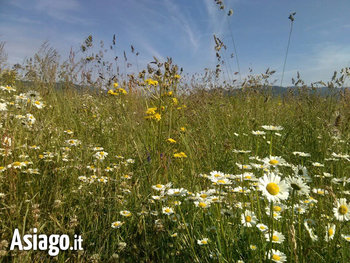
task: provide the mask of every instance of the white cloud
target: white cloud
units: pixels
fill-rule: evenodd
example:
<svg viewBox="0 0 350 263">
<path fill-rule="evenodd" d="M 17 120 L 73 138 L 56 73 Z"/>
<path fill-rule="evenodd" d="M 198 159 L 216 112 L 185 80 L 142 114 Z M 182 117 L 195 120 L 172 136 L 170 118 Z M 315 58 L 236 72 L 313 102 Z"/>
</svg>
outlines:
<svg viewBox="0 0 350 263">
<path fill-rule="evenodd" d="M 170 18 L 175 22 L 175 26 L 176 26 L 180 29 L 182 28 L 185 32 L 195 52 L 197 50 L 199 46 L 198 32 L 199 31 L 192 27 L 196 24 L 189 18 L 190 17 L 184 15 L 184 13 L 175 3 L 175 1 L 165 0 L 164 2 L 165 6 L 171 14 Z"/>
<path fill-rule="evenodd" d="M 285 73 L 284 80 L 284 85 L 291 85 L 291 79 L 294 78 L 295 79 L 298 71 L 299 71 L 302 79 L 308 84 L 321 80 L 325 81 L 329 81 L 335 70 L 339 72 L 342 68 L 350 66 L 350 46 L 343 44 L 324 43 L 316 45 L 313 49 L 313 51 L 307 54 L 304 54 L 304 58 L 298 61 L 296 66 L 294 60 L 294 65 L 292 69 L 288 68 L 288 63 L 292 63 L 287 61 L 287 69 Z M 275 77 L 281 78 L 282 72 L 278 72 Z"/>
<path fill-rule="evenodd" d="M 82 12 L 85 8 L 76 0 L 36 0 L 32 1 L 30 5 L 28 5 L 28 1 L 24 0 L 14 0 L 9 3 L 19 8 L 30 11 L 35 11 L 41 14 L 47 15 L 54 19 L 66 22 L 67 23 L 85 25 L 87 26 L 93 24 L 93 21 L 79 17 L 76 13 Z"/>
</svg>

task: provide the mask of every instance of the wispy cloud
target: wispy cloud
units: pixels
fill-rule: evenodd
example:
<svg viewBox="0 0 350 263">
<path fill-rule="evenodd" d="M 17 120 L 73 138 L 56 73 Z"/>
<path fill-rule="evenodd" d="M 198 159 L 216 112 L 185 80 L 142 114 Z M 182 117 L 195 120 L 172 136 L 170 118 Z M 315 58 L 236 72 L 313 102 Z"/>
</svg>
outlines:
<svg viewBox="0 0 350 263">
<path fill-rule="evenodd" d="M 151 44 L 146 41 L 142 41 L 144 42 L 142 43 L 141 48 L 147 52 L 149 53 L 147 54 L 153 57 L 154 56 L 158 59 L 162 61 L 165 61 L 165 58 L 158 52 L 156 48 L 154 48 Z M 149 62 L 151 61 L 146 61 Z"/>
<path fill-rule="evenodd" d="M 346 45 L 331 43 L 322 43 L 314 46 L 312 51 L 308 54 L 294 66 L 290 69 L 285 72 L 285 85 L 291 85 L 291 79 L 296 77 L 298 71 L 300 73 L 302 78 L 308 85 L 312 82 L 321 81 L 319 80 L 328 81 L 332 77 L 334 70 L 338 71 L 343 68 L 350 66 L 350 47 Z M 281 72 L 278 72 L 275 77 L 281 78 Z"/>
<path fill-rule="evenodd" d="M 85 25 L 90 25 L 94 22 L 90 20 L 77 15 L 80 12 L 84 9 L 82 5 L 76 0 L 36 0 L 32 1 L 30 5 L 28 5 L 28 1 L 24 0 L 14 0 L 9 3 L 21 9 L 34 11 L 40 14 L 47 15 L 53 19 L 59 20 L 67 23 Z"/>
<path fill-rule="evenodd" d="M 219 10 L 218 6 L 211 0 L 204 0 L 205 7 L 208 15 L 209 23 L 209 28 L 212 32 L 218 34 L 216 35 L 221 35 L 225 29 L 226 17 L 226 11 L 228 10 L 223 11 Z"/>
<path fill-rule="evenodd" d="M 198 32 L 195 28 L 194 30 L 195 23 L 193 23 L 189 17 L 185 16 L 183 11 L 175 4 L 176 2 L 168 0 L 164 0 L 165 7 L 168 9 L 170 16 L 171 14 L 170 18 L 175 22 L 179 29 L 183 29 L 187 36 L 190 41 L 191 44 L 195 51 L 198 49 L 199 45 L 199 41 L 197 36 Z"/>
</svg>

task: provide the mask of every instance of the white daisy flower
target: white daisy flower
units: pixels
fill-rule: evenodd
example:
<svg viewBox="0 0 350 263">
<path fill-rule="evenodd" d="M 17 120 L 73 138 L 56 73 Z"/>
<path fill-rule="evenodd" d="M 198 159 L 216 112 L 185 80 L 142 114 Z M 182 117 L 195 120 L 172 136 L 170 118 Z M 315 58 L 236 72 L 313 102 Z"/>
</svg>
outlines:
<svg viewBox="0 0 350 263">
<path fill-rule="evenodd" d="M 293 152 L 294 155 L 302 157 L 308 157 L 312 156 L 308 153 L 295 151 L 296 152 Z"/>
<path fill-rule="evenodd" d="M 276 243 L 281 244 L 285 239 L 284 235 L 281 233 L 277 231 L 274 231 L 272 235 L 272 243 Z M 270 242 L 270 235 L 271 237 L 270 233 L 266 233 L 265 236 L 266 241 Z"/>
<path fill-rule="evenodd" d="M 336 226 L 335 224 L 331 224 L 328 223 L 327 227 L 326 225 L 326 232 L 325 239 L 327 242 L 333 239 L 335 234 Z"/>
<path fill-rule="evenodd" d="M 0 102 L 0 111 L 7 111 L 7 103 L 6 102 L 4 103 Z"/>
<path fill-rule="evenodd" d="M 71 130 L 66 130 L 63 132 L 69 135 L 72 135 L 74 132 Z"/>
<path fill-rule="evenodd" d="M 305 227 L 308 232 L 310 237 L 312 240 L 312 241 L 316 241 L 318 240 L 318 236 L 314 233 L 313 229 L 309 226 L 308 221 L 305 221 L 304 224 Z"/>
<path fill-rule="evenodd" d="M 99 151 L 95 153 L 94 156 L 95 158 L 102 161 L 103 160 L 108 156 L 108 153 L 104 151 Z"/>
<path fill-rule="evenodd" d="M 300 177 L 290 177 L 290 176 L 286 178 L 287 183 L 289 184 L 292 191 L 298 195 L 304 195 L 308 196 L 310 192 L 310 187 L 305 183 L 303 181 Z"/>
<path fill-rule="evenodd" d="M 220 185 L 228 185 L 233 183 L 228 179 L 226 178 L 217 179 L 219 178 L 213 178 L 213 180 L 211 180 L 213 184 Z"/>
<path fill-rule="evenodd" d="M 33 100 L 32 103 L 32 105 L 39 109 L 41 109 L 45 107 L 44 103 L 40 102 L 42 101 L 37 100 Z"/>
<path fill-rule="evenodd" d="M 311 190 L 313 191 L 311 192 L 316 193 L 323 196 L 328 193 L 327 190 L 319 188 L 315 188 Z"/>
<path fill-rule="evenodd" d="M 341 237 L 345 239 L 346 241 L 350 242 L 350 235 L 341 234 Z"/>
<path fill-rule="evenodd" d="M 268 258 L 275 262 L 283 262 L 287 261 L 287 259 L 286 255 L 282 252 L 278 250 L 271 249 L 268 253 Z"/>
<path fill-rule="evenodd" d="M 111 226 L 111 227 L 117 229 L 115 228 L 119 228 L 125 223 L 120 221 L 116 221 L 112 223 Z"/>
<path fill-rule="evenodd" d="M 165 185 L 159 184 L 155 184 L 157 185 L 153 185 L 152 188 L 155 190 L 160 191 L 164 191 L 166 187 Z"/>
<path fill-rule="evenodd" d="M 272 172 L 273 173 L 266 174 L 261 178 L 259 178 L 259 188 L 269 201 L 274 202 L 278 202 L 281 200 L 285 200 L 288 198 L 289 194 L 289 185 L 283 180 L 281 180 L 281 177 L 276 174 Z"/>
<path fill-rule="evenodd" d="M 172 196 L 185 196 L 187 194 L 187 190 L 183 188 L 172 188 L 167 190 L 167 195 Z"/>
<path fill-rule="evenodd" d="M 249 227 L 251 227 L 256 224 L 257 220 L 257 218 L 254 213 L 254 212 L 247 210 L 242 214 L 241 215 L 241 222 L 244 226 Z"/>
<path fill-rule="evenodd" d="M 263 135 L 267 134 L 263 131 L 258 130 L 256 131 L 252 131 L 252 134 L 255 135 Z"/>
<path fill-rule="evenodd" d="M 234 149 L 233 151 L 234 153 L 243 154 L 249 153 L 252 151 L 248 150 L 240 150 Z"/>
<path fill-rule="evenodd" d="M 347 202 L 346 198 L 339 198 L 341 199 L 337 200 L 337 207 L 333 208 L 334 216 L 335 216 L 337 220 L 342 221 L 349 221 L 350 219 L 350 208 Z"/>
<path fill-rule="evenodd" d="M 262 232 L 264 232 L 268 230 L 268 226 L 264 224 L 260 223 L 255 226 Z"/>
<path fill-rule="evenodd" d="M 202 246 L 203 245 L 207 245 L 209 241 L 208 238 L 204 238 L 200 240 L 197 240 L 197 244 Z"/>
<path fill-rule="evenodd" d="M 194 201 L 194 203 L 196 207 L 200 207 L 204 209 L 207 208 L 209 208 L 211 204 L 211 201 L 209 200 L 204 200 L 202 201 Z"/>
<path fill-rule="evenodd" d="M 311 182 L 312 180 L 312 179 L 308 174 L 307 168 L 306 167 L 301 165 L 296 165 L 298 166 L 293 166 L 291 167 L 293 170 L 296 177 L 300 177 L 301 178 L 307 182 Z"/>
<path fill-rule="evenodd" d="M 105 149 L 103 147 L 97 146 L 92 149 L 94 151 L 102 151 Z"/>
<path fill-rule="evenodd" d="M 285 166 L 289 164 L 281 157 L 277 156 L 270 156 L 263 159 L 262 160 L 265 166 L 270 167 Z"/>
<path fill-rule="evenodd" d="M 170 215 L 174 213 L 173 209 L 169 207 L 163 207 L 162 210 L 163 214 Z"/>
<path fill-rule="evenodd" d="M 273 213 L 275 213 L 279 214 L 283 212 L 286 208 L 287 207 L 283 204 L 277 203 L 275 205 L 274 203 L 272 210 L 273 208 Z M 271 211 L 270 210 L 270 206 L 268 206 L 264 209 L 266 210 L 266 214 L 269 215 L 270 215 Z"/>
<path fill-rule="evenodd" d="M 304 205 L 302 204 L 298 205 L 300 204 L 295 204 L 294 207 L 294 211 L 298 214 L 305 214 L 307 210 L 305 209 L 308 208 Z"/>
<path fill-rule="evenodd" d="M 312 162 L 312 166 L 317 167 L 324 167 L 324 165 L 318 162 Z"/>
<path fill-rule="evenodd" d="M 267 125 L 262 125 L 264 126 L 260 126 L 264 129 L 270 131 L 279 131 L 283 130 L 283 127 L 279 126 Z"/>
<path fill-rule="evenodd" d="M 212 181 L 212 180 L 216 179 L 218 180 L 223 179 L 225 178 L 225 174 L 219 171 L 212 171 L 208 177 L 208 179 Z"/>
<path fill-rule="evenodd" d="M 252 250 L 256 250 L 257 248 L 257 246 L 252 244 L 250 246 L 251 251 Z"/>
<path fill-rule="evenodd" d="M 129 217 L 132 215 L 130 211 L 125 210 L 121 210 L 123 211 L 120 211 L 120 213 L 122 216 Z"/>
<path fill-rule="evenodd" d="M 66 140 L 66 143 L 71 146 L 76 146 L 82 143 L 80 142 L 82 141 L 75 139 L 69 139 L 71 140 Z"/>
<path fill-rule="evenodd" d="M 0 86 L 0 90 L 6 91 L 10 93 L 12 91 L 16 91 L 16 89 L 15 89 L 10 86 Z"/>
<path fill-rule="evenodd" d="M 243 164 L 237 163 L 235 164 L 237 165 L 239 169 L 246 170 L 251 170 L 252 168 L 252 166 L 247 164 Z"/>
<path fill-rule="evenodd" d="M 239 187 L 236 187 L 230 191 L 237 193 L 247 193 L 251 192 L 250 189 L 246 188 L 248 187 L 244 187 L 242 188 L 241 186 L 237 186 Z"/>
</svg>

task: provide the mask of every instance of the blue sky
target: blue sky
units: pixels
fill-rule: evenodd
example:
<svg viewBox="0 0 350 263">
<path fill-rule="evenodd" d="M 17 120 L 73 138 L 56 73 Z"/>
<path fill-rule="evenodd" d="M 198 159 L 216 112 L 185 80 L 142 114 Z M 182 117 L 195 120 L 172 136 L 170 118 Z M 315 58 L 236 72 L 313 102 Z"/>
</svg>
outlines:
<svg viewBox="0 0 350 263">
<path fill-rule="evenodd" d="M 98 1 L 88 0 L 0 0 L 0 41 L 5 41 L 10 64 L 20 62 L 33 55 L 44 41 L 48 40 L 53 47 L 57 49 L 63 58 L 67 58 L 71 47 L 78 49 L 80 44 L 90 33 L 96 41 L 103 40 L 108 48 L 114 33 L 117 37 L 117 53 L 121 58 L 123 50 L 127 52 L 130 62 L 135 65 L 136 58 L 130 54 L 130 44 L 140 53 L 138 60 L 139 68 L 143 67 L 155 56 L 161 59 L 172 57 L 175 63 L 184 68 L 186 73 L 203 72 L 204 68 L 215 68 L 216 63 L 213 36 L 214 32 L 229 48 L 223 55 L 229 74 L 237 70 L 236 61 L 229 56 L 233 51 L 229 22 L 236 43 L 237 51 L 243 77 L 247 75 L 250 66 L 257 73 L 263 72 L 269 67 L 277 71 L 275 78 L 280 78 L 290 25 L 288 18 L 290 12 L 297 12 L 295 19 L 285 76 L 284 84 L 288 85 L 298 70 L 305 81 L 329 80 L 335 70 L 350 66 L 350 0 L 296 0 L 292 1 L 278 0 L 225 0 L 226 11 L 220 11 L 212 0 L 102 0 Z M 225 15 L 230 7 L 235 11 L 230 18 Z M 129 71 L 137 69 L 132 67 Z"/>
</svg>

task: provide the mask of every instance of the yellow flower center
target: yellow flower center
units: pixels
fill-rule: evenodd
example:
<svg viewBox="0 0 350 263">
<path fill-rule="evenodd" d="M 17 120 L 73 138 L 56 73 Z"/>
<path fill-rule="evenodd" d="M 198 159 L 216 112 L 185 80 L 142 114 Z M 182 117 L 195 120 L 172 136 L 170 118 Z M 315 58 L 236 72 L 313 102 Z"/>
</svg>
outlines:
<svg viewBox="0 0 350 263">
<path fill-rule="evenodd" d="M 276 242 L 279 241 L 279 237 L 275 235 L 273 235 L 272 238 L 272 240 Z"/>
<path fill-rule="evenodd" d="M 251 222 L 252 220 L 251 216 L 245 216 L 245 221 L 247 222 Z"/>
<path fill-rule="evenodd" d="M 269 193 L 269 194 L 273 195 L 277 195 L 279 192 L 279 186 L 275 183 L 269 183 L 268 185 L 267 183 L 266 189 Z"/>
<path fill-rule="evenodd" d="M 167 213 L 169 213 L 171 210 L 168 208 L 166 208 L 165 211 Z"/>
<path fill-rule="evenodd" d="M 225 180 L 218 180 L 217 183 L 225 184 Z"/>
<path fill-rule="evenodd" d="M 161 184 L 157 184 L 156 187 L 157 188 L 161 189 L 162 187 L 162 185 Z"/>
<path fill-rule="evenodd" d="M 273 261 L 274 260 L 278 260 L 277 261 L 281 259 L 281 257 L 275 254 L 272 256 Z"/>
<path fill-rule="evenodd" d="M 341 205 L 338 210 L 341 215 L 345 215 L 348 211 L 348 207 L 345 205 Z"/>
<path fill-rule="evenodd" d="M 207 244 L 207 241 L 206 240 L 202 240 L 201 243 L 203 244 Z"/>
<path fill-rule="evenodd" d="M 207 194 L 201 194 L 200 197 L 202 198 L 206 198 L 207 196 Z"/>
<path fill-rule="evenodd" d="M 13 165 L 16 166 L 20 166 L 22 164 L 19 162 L 14 162 Z"/>
<path fill-rule="evenodd" d="M 279 212 L 283 209 L 279 206 L 274 206 L 273 209 L 274 211 Z"/>
<path fill-rule="evenodd" d="M 200 202 L 199 205 L 200 207 L 204 208 L 208 205 L 206 203 L 202 202 Z"/>
<path fill-rule="evenodd" d="M 272 165 L 276 165 L 280 162 L 278 160 L 274 159 L 273 159 L 268 162 Z"/>
<path fill-rule="evenodd" d="M 334 232 L 333 228 L 329 228 L 328 231 L 328 235 L 331 236 L 335 233 Z"/>
<path fill-rule="evenodd" d="M 265 226 L 260 226 L 260 227 L 261 230 L 265 230 L 266 229 Z"/>
</svg>

